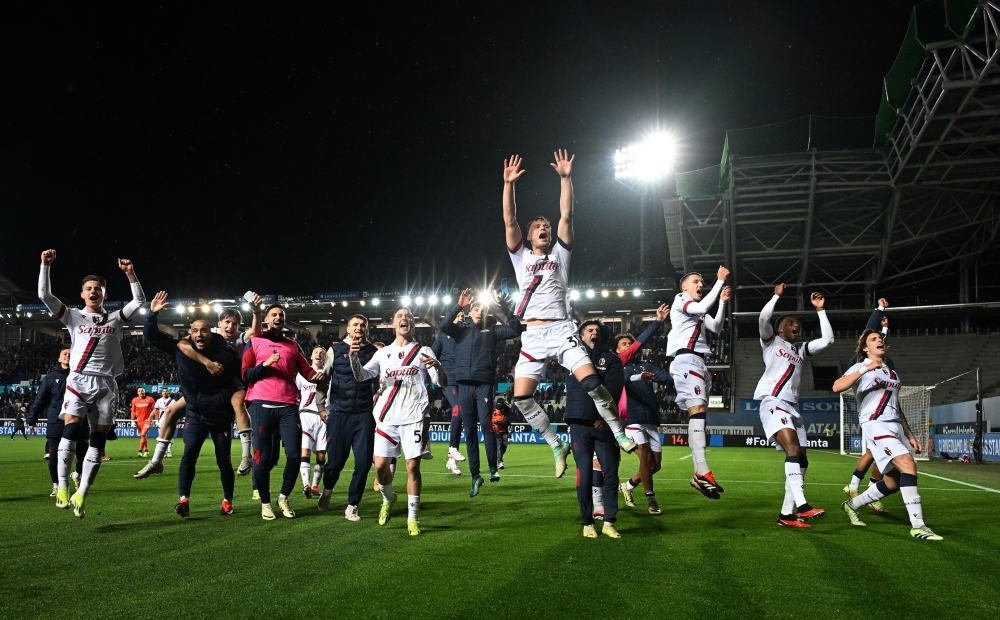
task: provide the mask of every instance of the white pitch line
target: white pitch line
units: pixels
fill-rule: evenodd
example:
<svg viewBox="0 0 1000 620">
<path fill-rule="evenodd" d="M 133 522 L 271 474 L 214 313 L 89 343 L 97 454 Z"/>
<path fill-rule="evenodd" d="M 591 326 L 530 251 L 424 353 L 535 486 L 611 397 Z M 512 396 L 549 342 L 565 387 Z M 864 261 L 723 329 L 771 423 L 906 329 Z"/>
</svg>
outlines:
<svg viewBox="0 0 1000 620">
<path fill-rule="evenodd" d="M 918 472 L 918 476 L 928 476 L 933 478 L 967 486 L 972 487 L 979 490 L 996 493 L 1000 493 L 1000 490 L 965 482 L 925 472 Z"/>
<path fill-rule="evenodd" d="M 684 456 L 677 460 L 684 460 L 692 457 L 692 455 L 690 453 Z M 705 451 L 706 453 L 710 451 L 712 451 L 707 449 Z"/>
</svg>

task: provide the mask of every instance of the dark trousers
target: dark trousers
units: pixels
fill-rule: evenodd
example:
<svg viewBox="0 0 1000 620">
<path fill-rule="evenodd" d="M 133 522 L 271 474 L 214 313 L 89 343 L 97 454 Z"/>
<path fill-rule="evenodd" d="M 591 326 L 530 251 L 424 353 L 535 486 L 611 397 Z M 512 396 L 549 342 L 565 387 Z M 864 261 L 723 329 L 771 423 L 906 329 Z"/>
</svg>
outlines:
<svg viewBox="0 0 1000 620">
<path fill-rule="evenodd" d="M 460 437 L 462 430 L 462 419 L 460 415 L 460 410 L 458 396 L 458 388 L 455 384 L 442 389 L 445 401 L 448 403 L 452 413 L 449 437 L 450 443 L 450 448 L 458 449 L 460 442 Z"/>
<path fill-rule="evenodd" d="M 46 452 L 49 456 L 48 465 L 51 480 L 53 484 L 58 484 L 58 462 L 57 451 L 61 438 L 62 430 L 62 426 L 58 428 L 59 436 L 47 436 Z M 75 469 L 78 474 L 82 474 L 83 461 L 89 448 L 89 442 L 86 440 L 76 442 L 76 458 Z M 53 429 L 50 424 L 48 429 Z"/>
<path fill-rule="evenodd" d="M 327 419 L 327 462 L 324 469 L 323 485 L 325 489 L 333 489 L 337 483 L 352 449 L 354 453 L 354 470 L 349 489 L 348 504 L 356 506 L 360 504 L 367 482 L 367 478 L 373 463 L 375 423 L 374 417 L 368 413 L 346 414 L 330 413 Z"/>
<path fill-rule="evenodd" d="M 280 455 L 281 441 L 280 435 L 274 435 L 272 438 L 272 447 L 270 452 L 272 456 L 271 468 L 272 468 L 278 465 Z M 258 491 L 256 476 L 253 470 L 251 471 L 252 487 L 254 491 Z"/>
<path fill-rule="evenodd" d="M 187 416 L 183 428 L 184 450 L 178 471 L 178 488 L 180 497 L 189 497 L 196 470 L 196 465 L 202 446 L 210 433 L 214 444 L 216 461 L 219 470 L 225 499 L 232 501 L 235 481 L 231 458 L 232 440 L 232 422 L 212 423 L 205 421 L 193 421 L 191 416 Z"/>
<path fill-rule="evenodd" d="M 277 462 L 277 440 L 278 436 L 284 446 L 286 461 L 280 493 L 286 497 L 291 494 L 298 477 L 301 458 L 301 428 L 298 405 L 292 404 L 279 407 L 266 407 L 255 401 L 248 410 L 253 424 L 254 474 L 261 501 L 267 504 L 271 503 L 270 484 L 270 474 Z"/>
<path fill-rule="evenodd" d="M 480 457 L 477 424 L 482 428 L 488 464 L 491 471 L 495 471 L 497 466 L 497 445 L 495 436 L 492 430 L 493 395 L 493 386 L 489 383 L 463 383 L 458 385 L 458 400 L 461 418 L 464 426 L 470 474 L 474 476 L 480 474 Z"/>
<path fill-rule="evenodd" d="M 593 459 L 595 451 L 603 473 L 603 484 L 604 520 L 609 523 L 615 523 L 618 507 L 618 470 L 620 462 L 619 447 L 610 429 L 605 426 L 605 430 L 599 431 L 590 424 L 570 423 L 570 428 L 574 458 L 577 469 L 577 492 L 582 525 L 594 525 L 592 488 L 593 478 Z"/>
<path fill-rule="evenodd" d="M 19 433 L 23 435 L 26 440 L 28 439 L 26 427 L 22 425 L 20 426 L 15 426 L 14 430 L 11 436 L 11 440 L 13 440 L 15 436 Z"/>
</svg>

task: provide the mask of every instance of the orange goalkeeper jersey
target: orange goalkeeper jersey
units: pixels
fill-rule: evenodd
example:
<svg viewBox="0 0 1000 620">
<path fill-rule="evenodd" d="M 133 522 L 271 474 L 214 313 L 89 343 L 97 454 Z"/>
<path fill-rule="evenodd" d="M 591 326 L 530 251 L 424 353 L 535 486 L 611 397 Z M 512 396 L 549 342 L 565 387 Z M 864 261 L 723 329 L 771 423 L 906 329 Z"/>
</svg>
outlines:
<svg viewBox="0 0 1000 620">
<path fill-rule="evenodd" d="M 147 424 L 151 418 L 155 403 L 154 399 L 148 395 L 144 398 L 135 397 L 132 402 L 132 406 L 131 417 L 137 420 L 140 426 Z"/>
</svg>

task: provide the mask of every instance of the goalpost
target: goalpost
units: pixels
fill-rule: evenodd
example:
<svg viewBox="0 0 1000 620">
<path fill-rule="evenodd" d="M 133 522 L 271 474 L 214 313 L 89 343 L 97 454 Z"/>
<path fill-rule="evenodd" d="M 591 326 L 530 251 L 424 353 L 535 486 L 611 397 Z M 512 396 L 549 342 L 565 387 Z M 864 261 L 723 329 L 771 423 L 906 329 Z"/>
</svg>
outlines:
<svg viewBox="0 0 1000 620">
<path fill-rule="evenodd" d="M 930 401 L 930 392 L 935 386 L 902 386 L 899 395 L 900 406 L 914 435 L 924 448 L 920 454 L 913 454 L 914 459 L 920 461 L 929 460 L 930 451 L 927 421 L 929 417 Z M 857 411 L 857 404 L 852 390 L 840 393 L 840 454 L 862 454 L 868 450 L 863 437 Z"/>
</svg>

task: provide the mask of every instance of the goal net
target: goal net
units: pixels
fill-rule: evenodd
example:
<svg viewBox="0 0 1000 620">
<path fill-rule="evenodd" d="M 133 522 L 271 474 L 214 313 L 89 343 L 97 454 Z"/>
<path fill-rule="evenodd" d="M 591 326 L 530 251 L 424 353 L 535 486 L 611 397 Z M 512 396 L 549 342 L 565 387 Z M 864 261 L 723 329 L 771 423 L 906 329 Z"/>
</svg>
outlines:
<svg viewBox="0 0 1000 620">
<path fill-rule="evenodd" d="M 913 454 L 915 460 L 929 460 L 930 449 L 927 422 L 929 415 L 931 386 L 903 386 L 899 394 L 900 406 L 914 435 L 924 448 L 920 454 Z M 857 405 L 853 392 L 849 390 L 840 394 L 841 454 L 862 454 L 868 450 L 862 434 L 857 409 Z"/>
</svg>

